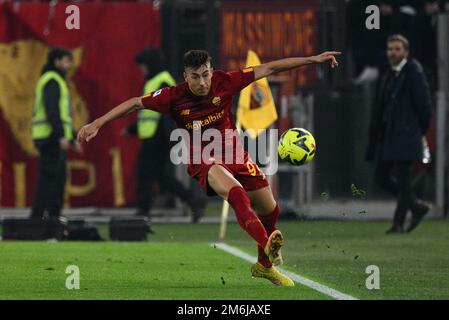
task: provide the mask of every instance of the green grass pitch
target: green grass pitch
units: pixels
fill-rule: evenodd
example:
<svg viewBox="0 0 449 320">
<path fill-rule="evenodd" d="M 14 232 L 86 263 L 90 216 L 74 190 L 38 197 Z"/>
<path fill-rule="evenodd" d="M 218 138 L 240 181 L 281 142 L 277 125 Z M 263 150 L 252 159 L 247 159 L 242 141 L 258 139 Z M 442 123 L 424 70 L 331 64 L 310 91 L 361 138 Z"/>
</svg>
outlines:
<svg viewBox="0 0 449 320">
<path fill-rule="evenodd" d="M 298 284 L 293 288 L 282 288 L 271 285 L 268 281 L 250 278 L 250 263 L 208 245 L 216 240 L 218 226 L 209 224 L 189 225 L 166 224 L 153 226 L 156 232 L 147 243 L 115 242 L 0 242 L 0 299 L 328 299 L 332 299 L 312 289 Z M 385 236 L 388 222 L 324 221 L 281 222 L 279 226 L 287 240 L 283 252 L 286 269 L 359 299 L 449 299 L 449 221 L 445 220 L 424 221 L 414 233 L 400 236 Z M 256 254 L 255 243 L 235 224 L 229 224 L 226 242 L 252 255 Z M 369 290 L 365 288 L 366 270 L 367 265 L 377 265 L 380 270 L 380 290 Z M 68 265 L 77 265 L 80 270 L 80 290 L 67 290 L 65 284 L 67 275 L 64 271 Z M 101 232 L 107 233 L 104 227 Z"/>
</svg>

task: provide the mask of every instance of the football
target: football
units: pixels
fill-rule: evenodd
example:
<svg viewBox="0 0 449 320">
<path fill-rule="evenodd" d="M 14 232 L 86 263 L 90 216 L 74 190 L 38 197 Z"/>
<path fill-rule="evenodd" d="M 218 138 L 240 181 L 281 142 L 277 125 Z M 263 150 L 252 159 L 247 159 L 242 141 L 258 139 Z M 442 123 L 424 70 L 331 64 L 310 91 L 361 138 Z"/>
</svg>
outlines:
<svg viewBox="0 0 449 320">
<path fill-rule="evenodd" d="M 280 138 L 278 145 L 278 153 L 281 160 L 289 163 L 296 166 L 304 165 L 310 162 L 314 158 L 316 151 L 316 143 L 314 138 L 312 134 L 308 131 L 304 129 L 300 128 L 292 128 L 283 133 Z"/>
</svg>

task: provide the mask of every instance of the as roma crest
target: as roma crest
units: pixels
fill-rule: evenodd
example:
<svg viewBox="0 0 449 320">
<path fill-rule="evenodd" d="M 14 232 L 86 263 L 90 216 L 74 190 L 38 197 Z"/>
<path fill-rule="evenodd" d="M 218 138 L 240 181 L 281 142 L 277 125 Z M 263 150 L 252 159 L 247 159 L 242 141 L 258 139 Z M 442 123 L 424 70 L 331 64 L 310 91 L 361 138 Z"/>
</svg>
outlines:
<svg viewBox="0 0 449 320">
<path fill-rule="evenodd" d="M 214 97 L 212 101 L 212 104 L 216 106 L 219 106 L 221 102 L 221 98 L 217 96 L 218 97 Z"/>
</svg>

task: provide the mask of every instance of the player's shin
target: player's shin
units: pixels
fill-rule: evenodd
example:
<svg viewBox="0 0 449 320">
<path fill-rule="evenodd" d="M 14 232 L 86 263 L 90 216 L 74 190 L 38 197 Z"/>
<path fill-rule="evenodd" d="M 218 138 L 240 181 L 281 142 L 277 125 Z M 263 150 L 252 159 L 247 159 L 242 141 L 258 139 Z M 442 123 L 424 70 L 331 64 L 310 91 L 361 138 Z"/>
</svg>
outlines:
<svg viewBox="0 0 449 320">
<path fill-rule="evenodd" d="M 267 215 L 259 215 L 259 218 L 265 228 L 268 235 L 270 235 L 275 229 L 276 231 L 276 223 L 280 213 L 280 209 L 278 203 L 276 203 L 274 210 Z"/>
<path fill-rule="evenodd" d="M 275 229 L 276 231 L 276 223 L 280 213 L 280 209 L 278 204 L 276 203 L 274 210 L 267 215 L 261 216 L 263 215 L 259 215 L 259 218 L 263 225 L 268 235 L 270 235 Z M 272 265 L 264 251 L 264 247 L 258 246 L 258 262 L 267 268 L 271 267 Z"/>
<path fill-rule="evenodd" d="M 247 195 L 244 189 L 240 186 L 236 186 L 231 189 L 228 194 L 228 202 L 233 208 L 235 212 L 237 220 L 241 227 L 261 246 L 265 248 L 268 239 L 266 230 L 261 222 L 258 217 L 252 209 L 250 205 L 250 200 Z"/>
</svg>

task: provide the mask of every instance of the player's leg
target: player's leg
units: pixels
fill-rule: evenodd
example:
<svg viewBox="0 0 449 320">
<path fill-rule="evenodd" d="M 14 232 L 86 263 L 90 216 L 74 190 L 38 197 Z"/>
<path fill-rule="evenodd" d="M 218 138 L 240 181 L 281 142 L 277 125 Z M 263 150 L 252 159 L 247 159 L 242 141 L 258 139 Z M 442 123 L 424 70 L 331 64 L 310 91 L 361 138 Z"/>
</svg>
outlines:
<svg viewBox="0 0 449 320">
<path fill-rule="evenodd" d="M 268 227 L 274 231 L 276 222 L 279 214 L 279 206 L 275 200 L 270 187 L 268 186 L 263 188 L 247 192 L 249 198 L 250 198 L 252 206 L 260 218 L 265 220 Z M 271 218 L 269 220 L 266 218 Z"/>
<path fill-rule="evenodd" d="M 279 230 L 275 230 L 275 225 L 279 212 L 279 208 L 277 208 L 266 177 L 257 165 L 251 161 L 247 161 L 246 163 L 241 165 L 237 164 L 231 167 L 237 179 L 241 183 L 245 190 L 249 190 L 248 195 L 251 199 L 251 204 L 255 206 L 254 208 L 259 215 L 259 218 L 263 224 L 269 236 L 269 245 L 263 248 L 271 263 L 277 265 L 282 263 L 282 258 L 280 254 L 280 249 L 284 242 L 282 234 Z"/>
<path fill-rule="evenodd" d="M 271 235 L 276 229 L 276 224 L 280 211 L 279 207 L 274 198 L 269 186 L 252 191 L 248 191 L 248 195 L 250 199 L 251 204 L 266 230 L 268 235 Z M 270 259 L 268 257 L 265 252 L 265 248 L 258 247 L 258 261 L 266 267 L 270 267 L 271 265 Z M 282 257 L 279 250 L 275 251 L 273 251 L 277 253 L 276 257 L 272 257 L 275 259 L 274 263 L 275 265 L 282 264 Z M 281 239 L 281 246 L 283 242 Z"/>
<path fill-rule="evenodd" d="M 271 248 L 271 243 L 277 233 L 272 233 L 268 240 L 265 228 L 256 214 L 251 208 L 251 201 L 242 186 L 227 169 L 219 165 L 213 165 L 208 172 L 208 184 L 217 194 L 228 201 L 236 213 L 237 219 L 242 228 L 252 236 L 261 247 L 266 248 Z M 294 282 L 272 266 L 266 267 L 257 262 L 251 269 L 252 276 L 268 279 L 274 284 L 282 286 L 294 286 Z M 260 202 L 260 206 L 259 210 L 262 210 L 268 204 Z M 263 234 L 263 241 L 256 240 Z"/>
<path fill-rule="evenodd" d="M 268 234 L 275 234 L 276 226 L 276 222 L 279 215 L 279 207 L 274 198 L 269 186 L 252 191 L 247 191 L 252 205 L 264 226 Z M 276 285 L 285 286 L 294 286 L 294 282 L 290 278 L 283 274 L 273 267 L 263 247 L 258 246 L 258 263 L 252 266 L 251 271 L 253 277 L 258 277 L 267 279 Z M 280 250 L 272 250 L 278 254 L 273 262 L 274 264 L 282 264 L 282 259 Z"/>
<path fill-rule="evenodd" d="M 241 185 L 225 167 L 215 164 L 208 169 L 207 180 L 209 185 L 219 196 L 228 201 L 231 206 L 234 210 L 236 214 L 237 220 L 240 225 L 257 243 L 263 247 L 266 247 L 268 238 L 265 228 L 251 207 L 250 200 L 246 192 Z"/>
</svg>

